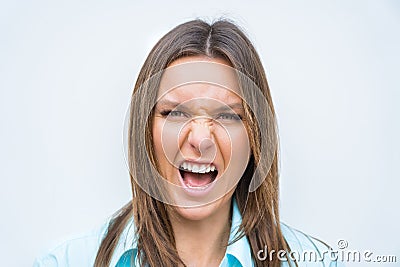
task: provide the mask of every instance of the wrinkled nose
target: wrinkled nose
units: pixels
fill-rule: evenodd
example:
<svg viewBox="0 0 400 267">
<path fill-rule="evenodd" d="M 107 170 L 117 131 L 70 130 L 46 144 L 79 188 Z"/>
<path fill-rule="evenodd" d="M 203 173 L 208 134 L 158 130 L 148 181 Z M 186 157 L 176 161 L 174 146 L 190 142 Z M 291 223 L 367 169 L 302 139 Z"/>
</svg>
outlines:
<svg viewBox="0 0 400 267">
<path fill-rule="evenodd" d="M 190 130 L 188 138 L 188 141 L 191 147 L 198 151 L 202 156 L 212 154 L 215 149 L 215 146 L 212 134 L 213 128 L 212 123 L 212 119 L 202 118 L 200 119 L 195 119 L 190 122 Z"/>
</svg>

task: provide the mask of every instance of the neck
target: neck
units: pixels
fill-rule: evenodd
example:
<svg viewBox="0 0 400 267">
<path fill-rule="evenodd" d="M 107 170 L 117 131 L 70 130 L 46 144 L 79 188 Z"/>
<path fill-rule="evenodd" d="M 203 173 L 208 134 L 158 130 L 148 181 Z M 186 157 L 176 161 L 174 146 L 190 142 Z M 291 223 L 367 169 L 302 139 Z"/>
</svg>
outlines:
<svg viewBox="0 0 400 267">
<path fill-rule="evenodd" d="M 178 214 L 171 216 L 171 222 L 175 237 L 176 247 L 180 257 L 188 267 L 195 266 L 219 266 L 225 254 L 226 246 L 228 243 L 230 231 L 231 203 L 228 201 L 213 214 L 201 220 L 192 220 L 184 218 Z"/>
</svg>

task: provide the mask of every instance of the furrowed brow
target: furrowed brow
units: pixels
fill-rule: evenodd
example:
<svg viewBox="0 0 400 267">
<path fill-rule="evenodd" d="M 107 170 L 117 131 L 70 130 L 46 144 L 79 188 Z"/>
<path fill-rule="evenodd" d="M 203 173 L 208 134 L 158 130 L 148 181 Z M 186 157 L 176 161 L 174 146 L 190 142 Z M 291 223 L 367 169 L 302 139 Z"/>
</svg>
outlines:
<svg viewBox="0 0 400 267">
<path fill-rule="evenodd" d="M 157 106 L 161 106 L 173 108 L 177 107 L 180 103 L 175 101 L 172 101 L 167 99 L 163 99 L 159 101 L 158 101 L 156 105 Z"/>
<path fill-rule="evenodd" d="M 239 111 L 244 111 L 244 107 L 243 107 L 242 103 L 234 103 L 230 104 L 224 105 L 216 109 L 217 112 L 221 112 L 234 110 Z"/>
</svg>

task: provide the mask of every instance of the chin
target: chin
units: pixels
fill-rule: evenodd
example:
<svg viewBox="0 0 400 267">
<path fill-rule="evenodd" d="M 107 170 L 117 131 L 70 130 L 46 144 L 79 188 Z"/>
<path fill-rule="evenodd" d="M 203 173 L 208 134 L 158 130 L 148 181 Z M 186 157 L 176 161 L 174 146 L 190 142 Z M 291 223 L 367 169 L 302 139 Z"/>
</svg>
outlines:
<svg viewBox="0 0 400 267">
<path fill-rule="evenodd" d="M 229 209 L 231 201 L 233 193 L 234 192 L 229 192 L 228 194 L 221 198 L 211 203 L 195 207 L 176 207 L 176 213 L 181 217 L 186 220 L 199 221 L 207 219 L 210 219 L 216 214 L 222 210 L 227 208 L 227 204 Z"/>
</svg>

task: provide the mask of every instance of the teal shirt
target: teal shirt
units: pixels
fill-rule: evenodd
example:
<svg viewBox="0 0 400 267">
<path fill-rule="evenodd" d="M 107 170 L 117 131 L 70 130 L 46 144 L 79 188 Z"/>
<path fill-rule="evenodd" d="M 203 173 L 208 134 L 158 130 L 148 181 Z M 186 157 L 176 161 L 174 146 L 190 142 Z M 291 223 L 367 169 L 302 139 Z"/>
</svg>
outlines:
<svg viewBox="0 0 400 267">
<path fill-rule="evenodd" d="M 75 239 L 67 241 L 36 260 L 33 267 L 63 267 L 76 266 L 78 267 L 93 266 L 94 262 L 100 243 L 106 232 L 108 224 L 107 222 L 100 229 Z M 133 223 L 132 217 L 123 232 L 112 257 L 110 266 L 120 267 L 139 266 L 136 256 L 137 253 Z M 324 251 L 328 251 L 328 247 L 323 243 L 305 234 L 290 227 L 285 224 L 281 223 L 282 232 L 291 250 L 300 253 L 303 251 L 311 251 L 322 256 Z M 251 249 L 247 237 L 243 236 L 242 238 L 227 247 L 224 257 L 219 267 L 251 267 L 255 266 L 251 255 Z M 299 266 L 325 267 L 343 266 L 342 264 L 332 260 L 326 253 L 323 261 L 320 256 L 318 260 L 297 262 Z M 234 199 L 233 204 L 232 221 L 229 241 L 234 240 L 242 220 L 236 201 Z M 290 265 L 286 262 L 282 262 L 281 266 L 286 267 Z M 260 257 L 265 257 L 266 253 L 260 253 Z"/>
</svg>

